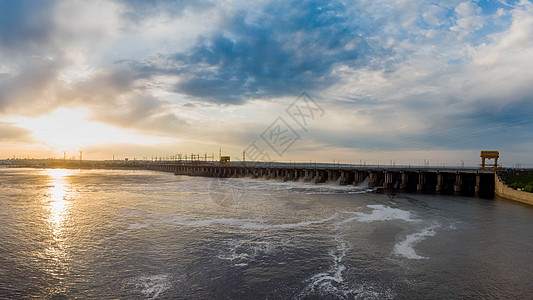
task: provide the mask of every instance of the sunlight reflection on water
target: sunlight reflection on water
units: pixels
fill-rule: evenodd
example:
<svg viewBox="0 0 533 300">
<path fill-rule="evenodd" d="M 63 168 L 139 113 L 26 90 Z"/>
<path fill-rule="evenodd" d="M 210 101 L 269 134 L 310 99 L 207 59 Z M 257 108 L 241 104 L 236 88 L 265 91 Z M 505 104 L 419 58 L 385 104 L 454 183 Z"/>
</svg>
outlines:
<svg viewBox="0 0 533 300">
<path fill-rule="evenodd" d="M 44 172 L 48 177 L 49 182 L 48 197 L 45 201 L 47 201 L 47 208 L 49 212 L 46 220 L 49 224 L 51 233 L 52 241 L 45 251 L 44 256 L 54 261 L 56 265 L 49 270 L 52 274 L 57 275 L 63 270 L 67 254 L 66 252 L 67 244 L 65 237 L 65 230 L 68 224 L 68 219 L 71 207 L 71 203 L 69 199 L 69 184 L 67 180 L 68 176 L 72 174 L 72 171 L 63 169 L 49 169 Z"/>
<path fill-rule="evenodd" d="M 70 204 L 67 198 L 68 194 L 67 190 L 68 186 L 66 178 L 72 171 L 61 169 L 50 169 L 45 171 L 49 177 L 51 187 L 50 187 L 48 191 L 50 195 L 49 202 L 49 209 L 50 213 L 48 221 L 51 225 L 54 236 L 60 236 L 64 228 Z"/>
</svg>

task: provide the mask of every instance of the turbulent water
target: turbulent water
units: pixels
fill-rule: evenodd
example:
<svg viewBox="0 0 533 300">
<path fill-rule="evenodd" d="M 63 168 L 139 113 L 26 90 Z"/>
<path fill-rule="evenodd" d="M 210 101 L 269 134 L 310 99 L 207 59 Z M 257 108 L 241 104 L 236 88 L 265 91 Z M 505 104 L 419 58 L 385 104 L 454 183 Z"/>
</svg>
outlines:
<svg viewBox="0 0 533 300">
<path fill-rule="evenodd" d="M 389 194 L 360 187 L 244 179 L 220 179 L 182 176 L 153 171 L 0 169 L 0 298 L 76 298 L 169 299 L 357 299 L 530 298 L 533 291 L 533 208 L 499 199 L 492 200 L 436 195 Z"/>
</svg>

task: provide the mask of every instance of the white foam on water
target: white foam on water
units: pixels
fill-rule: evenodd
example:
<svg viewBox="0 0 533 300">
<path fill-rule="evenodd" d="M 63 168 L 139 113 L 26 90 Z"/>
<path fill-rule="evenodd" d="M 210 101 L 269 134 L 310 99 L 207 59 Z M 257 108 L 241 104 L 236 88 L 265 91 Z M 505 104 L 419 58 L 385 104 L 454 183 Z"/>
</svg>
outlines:
<svg viewBox="0 0 533 300">
<path fill-rule="evenodd" d="M 248 263 L 238 263 L 233 266 L 239 267 L 243 267 L 248 266 Z"/>
<path fill-rule="evenodd" d="M 254 225 L 253 220 L 243 219 L 222 218 L 216 219 L 196 220 L 192 220 L 188 217 L 177 217 L 172 219 L 169 223 L 176 225 L 185 226 L 193 226 L 197 227 L 217 225 L 223 225 L 239 227 L 245 226 L 245 225 L 250 223 Z"/>
<path fill-rule="evenodd" d="M 420 220 L 411 218 L 411 212 L 383 205 L 368 205 L 368 207 L 373 209 L 371 213 L 367 214 L 359 212 L 353 213 L 358 217 L 356 217 L 359 222 L 389 221 L 390 220 L 403 220 L 409 222 L 420 222 Z"/>
<path fill-rule="evenodd" d="M 345 224 L 358 220 L 360 217 L 358 216 L 358 212 L 356 212 L 342 211 L 341 213 L 345 214 L 352 215 L 352 217 L 349 217 L 333 223 L 334 227 L 334 229 L 339 229 L 339 227 Z"/>
<path fill-rule="evenodd" d="M 157 224 L 166 223 L 178 222 L 180 220 L 186 220 L 190 217 L 186 216 L 182 216 L 184 217 L 172 217 L 170 222 L 167 218 L 167 220 L 160 221 L 162 220 L 156 221 L 157 220 L 142 222 L 137 222 L 129 225 L 127 229 L 121 233 L 118 234 L 124 234 L 130 231 L 135 230 L 146 228 Z M 153 218 L 157 218 L 159 216 L 150 215 L 146 215 Z"/>
<path fill-rule="evenodd" d="M 368 175 L 363 181 L 355 184 L 356 187 L 368 187 L 369 179 Z"/>
<path fill-rule="evenodd" d="M 246 266 L 248 265 L 248 261 L 252 258 L 250 253 L 244 252 L 240 252 L 246 250 L 241 249 L 244 242 L 241 242 L 236 245 L 232 245 L 229 250 L 229 253 L 225 253 L 218 255 L 218 258 L 223 260 L 227 260 L 232 262 L 236 261 L 235 266 L 241 267 Z"/>
<path fill-rule="evenodd" d="M 176 225 L 185 226 L 203 226 L 222 225 L 242 228 L 248 230 L 279 230 L 296 228 L 325 223 L 334 219 L 338 216 L 338 212 L 322 220 L 305 221 L 297 223 L 277 224 L 266 224 L 264 220 L 239 219 L 227 218 L 200 220 L 191 220 L 191 217 L 177 217 L 168 222 Z"/>
<path fill-rule="evenodd" d="M 199 227 L 220 225 L 239 228 L 245 230 L 252 230 L 256 231 L 265 230 L 285 230 L 304 227 L 314 225 L 316 225 L 328 222 L 338 217 L 338 213 L 334 213 L 334 214 L 326 218 L 319 220 L 304 221 L 296 223 L 276 224 L 267 224 L 265 220 L 257 219 L 245 219 L 223 218 L 200 220 L 196 220 L 197 216 L 180 216 L 163 218 L 163 219 L 144 222 L 137 222 L 130 225 L 122 234 L 131 231 L 145 228 L 159 224 L 171 224 L 179 226 L 186 226 Z"/>
<path fill-rule="evenodd" d="M 328 252 L 332 258 L 332 264 L 327 272 L 319 273 L 313 276 L 308 280 L 308 284 L 295 299 L 320 298 L 357 299 L 394 299 L 393 292 L 389 289 L 383 289 L 371 284 L 351 282 L 346 280 L 343 276 L 343 273 L 347 268 L 341 263 L 347 252 L 351 249 L 351 245 L 343 239 L 343 233 L 339 233 L 334 237 L 338 244 L 337 249 Z M 338 222 L 344 224 L 349 222 Z"/>
<path fill-rule="evenodd" d="M 277 253 L 290 245 L 292 241 L 285 239 L 278 239 L 270 237 L 265 238 L 257 238 L 232 241 L 229 246 L 229 252 L 220 254 L 217 258 L 234 262 L 235 262 L 234 266 L 239 267 L 247 266 L 249 262 L 255 259 L 256 257 L 266 255 L 273 255 Z"/>
<path fill-rule="evenodd" d="M 304 289 L 297 297 L 297 299 L 305 298 L 311 295 L 316 294 L 336 295 L 339 296 L 345 293 L 344 292 L 342 286 L 344 279 L 342 274 L 347 268 L 342 264 L 342 260 L 345 256 L 347 252 L 351 247 L 349 243 L 344 240 L 340 234 L 335 236 L 335 240 L 338 244 L 337 248 L 328 252 L 332 259 L 332 264 L 327 272 L 318 273 L 310 278 L 308 284 Z"/>
<path fill-rule="evenodd" d="M 346 192 L 349 194 L 359 194 L 370 193 L 375 191 L 379 188 L 376 187 L 374 188 L 367 188 L 357 191 L 358 190 Z"/>
<path fill-rule="evenodd" d="M 399 242 L 394 246 L 393 250 L 393 254 L 398 256 L 402 256 L 409 259 L 427 259 L 427 257 L 424 257 L 417 254 L 414 248 L 414 246 L 428 237 L 436 235 L 436 229 L 440 227 L 440 226 L 436 224 L 423 229 L 419 232 L 414 233 L 406 236 L 405 239 Z"/>
<path fill-rule="evenodd" d="M 287 229 L 300 227 L 304 227 L 312 225 L 320 224 L 328 222 L 338 217 L 339 213 L 334 213 L 334 214 L 326 218 L 320 220 L 312 221 L 307 221 L 296 223 L 283 224 L 267 225 L 267 229 Z"/>
<path fill-rule="evenodd" d="M 394 295 L 390 289 L 383 289 L 371 284 L 351 282 L 346 280 L 343 276 L 346 267 L 342 262 L 348 251 L 352 249 L 351 244 L 343 238 L 351 228 L 347 224 L 354 221 L 367 222 L 370 220 L 390 220 L 401 219 L 412 220 L 409 214 L 405 214 L 405 211 L 397 210 L 381 205 L 368 205 L 375 210 L 370 214 L 364 214 L 357 212 L 343 211 L 338 213 L 349 216 L 332 224 L 333 225 L 334 239 L 338 246 L 328 252 L 332 260 L 331 264 L 328 271 L 319 273 L 310 278 L 307 285 L 296 298 L 299 299 L 313 298 L 317 297 L 322 298 L 357 299 L 393 299 Z M 384 211 L 387 213 L 379 213 Z"/>
<path fill-rule="evenodd" d="M 128 228 L 128 229 L 133 230 L 145 228 L 151 226 L 149 225 L 153 225 L 150 223 L 133 223 L 135 224 L 131 224 Z"/>
<path fill-rule="evenodd" d="M 140 276 L 135 278 L 132 283 L 134 284 L 136 288 L 140 289 L 142 294 L 147 298 L 154 299 L 159 298 L 160 294 L 171 287 L 170 278 L 169 274 L 157 274 L 159 275 Z"/>
<path fill-rule="evenodd" d="M 367 193 L 376 190 L 375 188 L 369 189 L 368 186 L 368 182 L 359 186 L 345 185 L 340 185 L 340 178 L 336 181 L 332 181 L 325 183 L 315 184 L 313 178 L 310 182 L 305 182 L 301 179 L 296 181 L 277 181 L 257 179 L 234 178 L 230 178 L 226 181 L 235 183 L 239 182 L 241 185 L 245 185 L 245 189 L 254 190 L 261 190 L 268 192 L 273 190 L 278 191 L 295 193 L 316 194 L 345 193 Z"/>
</svg>

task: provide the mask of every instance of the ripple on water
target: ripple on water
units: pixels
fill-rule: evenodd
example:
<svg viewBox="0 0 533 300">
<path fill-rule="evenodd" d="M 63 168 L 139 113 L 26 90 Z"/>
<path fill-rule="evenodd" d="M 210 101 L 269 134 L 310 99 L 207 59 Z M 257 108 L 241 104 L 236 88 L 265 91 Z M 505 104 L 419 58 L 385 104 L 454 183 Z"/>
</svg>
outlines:
<svg viewBox="0 0 533 300">
<path fill-rule="evenodd" d="M 151 299 L 155 299 L 162 295 L 162 294 L 171 287 L 170 274 L 162 273 L 164 274 L 148 275 L 144 275 L 133 278 L 126 281 L 126 289 L 132 288 L 136 290 L 145 297 Z"/>
</svg>

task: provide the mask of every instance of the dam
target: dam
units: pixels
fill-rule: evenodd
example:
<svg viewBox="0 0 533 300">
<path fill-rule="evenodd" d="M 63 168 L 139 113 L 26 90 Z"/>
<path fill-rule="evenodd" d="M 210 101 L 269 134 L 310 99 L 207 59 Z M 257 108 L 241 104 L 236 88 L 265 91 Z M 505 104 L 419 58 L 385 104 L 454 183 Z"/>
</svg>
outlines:
<svg viewBox="0 0 533 300">
<path fill-rule="evenodd" d="M 157 162 L 148 164 L 146 169 L 170 172 L 180 175 L 229 178 L 237 178 L 244 177 L 270 180 L 293 181 L 302 181 L 314 184 L 333 183 L 341 185 L 357 185 L 367 181 L 369 187 L 381 187 L 388 190 L 410 192 L 451 194 L 489 198 L 494 197 L 495 170 L 468 168 L 424 167 L 405 167 L 361 166 L 326 164 L 273 163 L 253 162 L 235 162 L 224 164 L 217 162 L 208 162 L 192 161 L 190 162 Z"/>
</svg>

